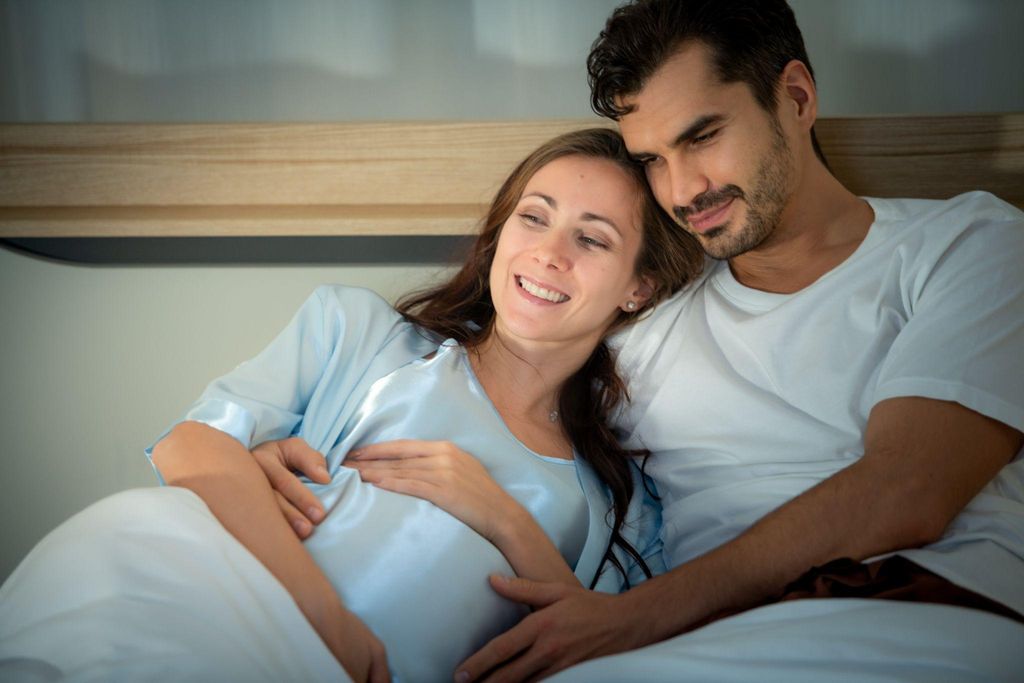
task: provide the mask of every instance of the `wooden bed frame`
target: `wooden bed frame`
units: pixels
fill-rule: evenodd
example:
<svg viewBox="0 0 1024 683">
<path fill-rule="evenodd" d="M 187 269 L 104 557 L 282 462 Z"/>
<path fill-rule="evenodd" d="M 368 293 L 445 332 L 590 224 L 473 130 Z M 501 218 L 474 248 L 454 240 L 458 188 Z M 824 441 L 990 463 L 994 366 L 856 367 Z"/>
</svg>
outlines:
<svg viewBox="0 0 1024 683">
<path fill-rule="evenodd" d="M 385 235 L 457 235 L 472 232 L 488 201 L 513 165 L 541 142 L 561 132 L 590 125 L 610 125 L 608 121 L 582 119 L 522 122 L 399 122 L 331 124 L 0 124 L 0 238 L 155 237 Z M 871 196 L 947 197 L 972 189 L 985 189 L 1024 209 L 1024 113 L 987 115 L 821 119 L 815 128 L 835 174 L 855 193 Z"/>
</svg>

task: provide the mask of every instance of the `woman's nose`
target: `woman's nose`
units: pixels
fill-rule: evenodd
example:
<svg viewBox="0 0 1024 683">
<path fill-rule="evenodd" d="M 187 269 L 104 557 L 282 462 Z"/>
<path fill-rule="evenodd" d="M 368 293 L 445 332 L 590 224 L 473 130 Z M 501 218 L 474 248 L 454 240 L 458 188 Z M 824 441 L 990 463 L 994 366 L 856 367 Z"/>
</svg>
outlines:
<svg viewBox="0 0 1024 683">
<path fill-rule="evenodd" d="M 544 266 L 558 270 L 566 270 L 570 263 L 567 240 L 558 230 L 549 230 L 535 247 L 534 258 Z"/>
</svg>

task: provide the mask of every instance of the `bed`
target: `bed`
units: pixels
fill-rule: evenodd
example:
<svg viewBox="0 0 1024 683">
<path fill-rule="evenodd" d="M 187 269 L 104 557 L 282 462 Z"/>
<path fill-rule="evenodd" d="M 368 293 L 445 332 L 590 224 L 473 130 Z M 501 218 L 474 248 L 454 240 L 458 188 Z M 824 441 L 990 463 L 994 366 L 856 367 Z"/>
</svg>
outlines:
<svg viewBox="0 0 1024 683">
<path fill-rule="evenodd" d="M 0 124 L 0 238 L 187 237 L 236 237 L 340 235 L 409 236 L 469 234 L 508 169 L 540 143 L 564 131 L 608 122 L 581 119 L 540 121 L 351 123 L 345 124 Z M 1024 207 L 1024 112 L 986 115 L 837 118 L 820 120 L 815 129 L 835 175 L 856 193 L 865 196 L 943 198 L 976 189 L 987 190 L 1020 207 Z"/>
<path fill-rule="evenodd" d="M 12 124 L 0 126 L 0 239 L 41 239 L 367 235 L 389 237 L 467 235 L 506 169 L 538 143 L 559 132 L 599 121 L 315 124 Z M 0 679 L 52 680 L 71 669 L 79 680 L 344 680 L 341 672 L 279 585 L 229 537 L 217 532 L 207 513 L 193 500 L 145 501 L 128 491 L 103 506 L 86 527 L 72 520 L 39 546 L 59 553 L 57 566 L 104 573 L 111 581 L 85 592 L 64 572 L 48 575 L 23 571 L 11 579 L 33 587 L 22 595 L 47 594 L 74 614 L 56 613 L 47 652 L 55 647 L 67 658 L 59 665 L 31 655 L 32 633 L 2 632 L 3 617 L 29 607 L 10 599 L 0 600 Z M 709 627 L 681 645 L 673 640 L 615 660 L 587 663 L 558 677 L 562 681 L 693 680 L 819 680 L 824 666 L 831 680 L 936 680 L 977 671 L 1012 670 L 1024 649 L 1022 630 L 1004 628 L 995 616 L 950 608 L 927 604 L 893 611 L 875 603 L 850 600 L 839 609 L 816 602 L 761 608 Z M 968 116 L 824 119 L 816 129 L 835 174 L 857 193 L 876 196 L 948 197 L 970 189 L 986 189 L 1024 208 L 1024 113 Z M 101 665 L 73 659 L 84 641 L 104 628 L 118 630 L 126 637 Z M 130 581 L 135 612 L 111 611 L 104 600 Z M 95 518 L 122 519 L 130 513 L 133 525 L 123 534 L 99 536 Z M 159 558 L 142 577 L 117 560 L 140 553 Z M 830 645 L 809 651 L 805 646 L 811 632 Z M 18 643 L 27 643 L 18 657 L 4 656 Z M 760 643 L 737 658 L 740 644 Z M 899 648 L 890 647 L 893 633 L 904 636 Z M 917 632 L 922 622 L 935 627 Z"/>
</svg>

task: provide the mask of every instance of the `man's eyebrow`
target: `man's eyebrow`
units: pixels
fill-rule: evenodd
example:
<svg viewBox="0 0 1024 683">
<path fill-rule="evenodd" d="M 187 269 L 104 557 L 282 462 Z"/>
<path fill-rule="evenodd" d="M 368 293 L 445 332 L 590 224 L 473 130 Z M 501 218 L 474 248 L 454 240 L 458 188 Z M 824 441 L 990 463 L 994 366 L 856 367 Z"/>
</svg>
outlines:
<svg viewBox="0 0 1024 683">
<path fill-rule="evenodd" d="M 694 121 L 685 129 L 674 138 L 669 147 L 677 147 L 691 140 L 699 135 L 703 130 L 712 125 L 720 123 L 726 120 L 725 114 L 715 113 L 701 116 Z M 655 153 L 641 150 L 637 151 L 630 151 L 629 155 L 636 163 L 642 163 L 651 158 L 657 156 Z"/>
<path fill-rule="evenodd" d="M 673 141 L 671 146 L 676 147 L 689 141 L 698 136 L 703 130 L 712 125 L 720 123 L 727 118 L 722 114 L 708 114 L 698 118 L 679 134 Z"/>
</svg>

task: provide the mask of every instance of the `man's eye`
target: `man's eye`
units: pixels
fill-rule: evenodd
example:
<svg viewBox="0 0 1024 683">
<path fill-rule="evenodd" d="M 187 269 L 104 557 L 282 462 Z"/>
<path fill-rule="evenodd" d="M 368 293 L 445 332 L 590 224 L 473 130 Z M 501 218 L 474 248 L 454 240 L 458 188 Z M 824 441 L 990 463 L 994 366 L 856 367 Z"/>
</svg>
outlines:
<svg viewBox="0 0 1024 683">
<path fill-rule="evenodd" d="M 705 143 L 709 141 L 715 137 L 719 131 L 717 129 L 707 132 L 693 138 L 692 139 L 693 144 L 700 144 Z"/>
</svg>

